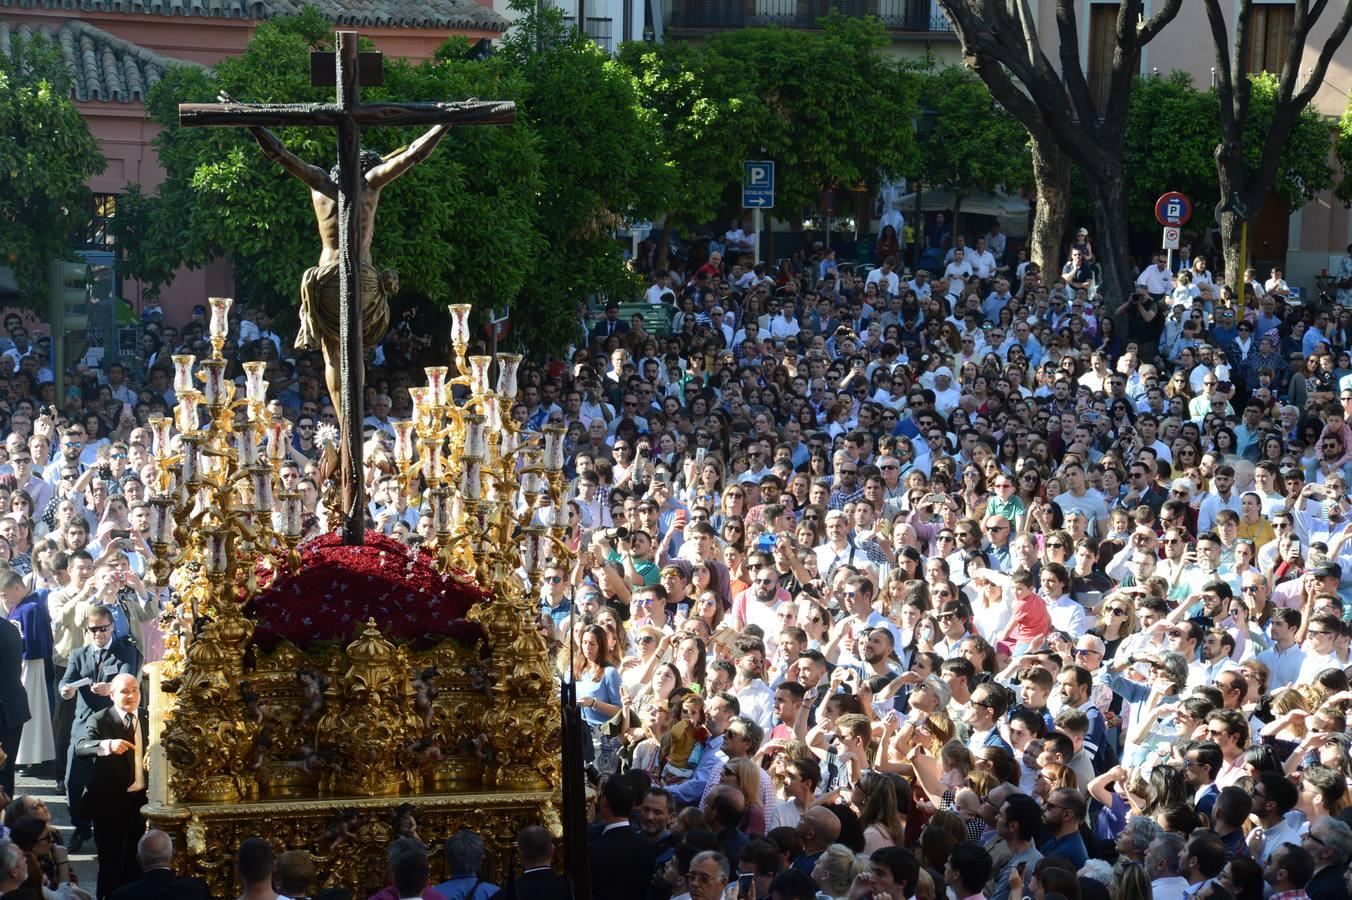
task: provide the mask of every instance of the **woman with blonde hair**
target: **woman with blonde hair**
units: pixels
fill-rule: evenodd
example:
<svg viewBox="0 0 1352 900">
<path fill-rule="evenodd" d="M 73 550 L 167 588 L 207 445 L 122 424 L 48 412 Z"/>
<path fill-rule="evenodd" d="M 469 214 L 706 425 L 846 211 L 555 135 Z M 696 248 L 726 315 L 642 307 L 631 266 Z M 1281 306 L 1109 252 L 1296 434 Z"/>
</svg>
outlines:
<svg viewBox="0 0 1352 900">
<path fill-rule="evenodd" d="M 880 848 L 905 845 L 905 815 L 909 808 L 909 791 L 900 794 L 892 778 L 873 770 L 866 770 L 853 788 L 852 804 L 859 813 L 860 826 L 864 831 L 865 845 L 864 854 L 869 855 Z"/>
<path fill-rule="evenodd" d="M 1045 801 L 1052 791 L 1065 787 L 1073 788 L 1078 790 L 1078 779 L 1073 769 L 1061 763 L 1049 763 L 1041 768 L 1034 789 L 1035 796 L 1040 800 Z"/>
<path fill-rule="evenodd" d="M 760 804 L 760 767 L 748 757 L 732 758 L 726 763 L 722 775 L 722 783 L 737 787 L 744 797 L 744 811 L 739 829 L 748 834 L 763 834 L 767 831 L 766 812 Z"/>
<path fill-rule="evenodd" d="M 832 844 L 825 849 L 818 858 L 811 872 L 811 877 L 820 890 L 819 897 L 823 896 L 837 900 L 842 900 L 848 896 L 854 877 L 854 870 L 856 862 L 855 854 L 847 847 L 842 844 Z"/>
</svg>

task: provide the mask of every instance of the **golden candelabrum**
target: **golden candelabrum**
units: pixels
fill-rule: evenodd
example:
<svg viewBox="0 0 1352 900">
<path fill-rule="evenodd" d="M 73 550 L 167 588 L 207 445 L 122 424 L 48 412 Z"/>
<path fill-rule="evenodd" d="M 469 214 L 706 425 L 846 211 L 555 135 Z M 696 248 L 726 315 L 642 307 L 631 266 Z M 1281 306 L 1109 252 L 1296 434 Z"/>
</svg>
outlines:
<svg viewBox="0 0 1352 900">
<path fill-rule="evenodd" d="M 537 630 L 539 578 L 550 556 L 572 563 L 564 535 L 563 427 L 527 437 L 507 413 L 517 394 L 518 354 L 467 357 L 469 305 L 451 306 L 454 365 L 427 368 L 427 386 L 414 389 L 415 416 L 395 426 L 395 457 L 402 489 L 434 522 L 430 548 L 442 573 L 478 586 L 487 596 L 467 613 L 483 627 L 491 655 L 450 639 L 424 651 L 391 643 L 371 618 L 347 647 L 299 648 L 284 641 L 268 654 L 252 644 L 255 624 L 243 607 L 259 590 L 258 572 L 283 579 L 300 571 L 301 495 L 283 490 L 280 474 L 289 441 L 289 423 L 268 413 L 262 363 L 246 363 L 243 399 L 225 379 L 229 299 L 211 298 L 211 358 L 175 357 L 176 410 L 151 422 L 158 476 L 150 490 L 151 534 L 158 575 L 172 587 L 173 607 L 164 618 L 166 657 L 151 665 L 150 821 L 184 839 L 183 865 L 201 870 L 222 895 L 233 887 L 228 860 L 243 831 L 268 837 L 278 849 L 309 848 L 328 884 L 352 884 L 384 878 L 385 818 L 399 802 L 413 804 L 425 840 L 445 839 L 459 827 L 480 827 L 497 866 L 506 865 L 517 828 L 542 821 L 558 835 L 557 794 L 561 778 L 558 697 L 545 643 Z"/>
<path fill-rule="evenodd" d="M 468 356 L 470 305 L 451 305 L 455 377 L 443 365 L 426 368 L 427 386 L 412 389 L 413 419 L 395 424 L 395 453 L 402 490 L 407 494 L 416 477 L 423 478 L 434 533 L 430 542 L 444 570 L 461 571 L 491 595 L 492 601 L 475 607 L 470 616 L 483 624 L 494 652 L 493 702 L 486 711 L 485 734 L 494 754 L 499 787 L 530 789 L 557 783 L 559 735 L 556 688 L 549 665 L 547 648 L 537 629 L 538 605 L 531 587 L 537 585 L 550 556 L 572 557 L 562 538 L 566 515 L 563 474 L 565 428 L 549 425 L 541 436 L 526 437 L 509 413 L 518 392 L 517 376 L 521 355 Z"/>
<path fill-rule="evenodd" d="M 262 362 L 246 363 L 246 398 L 235 401 L 235 385 L 226 379 L 227 360 L 223 356 L 231 299 L 210 297 L 212 356 L 199 363 L 192 355 L 174 355 L 176 405 L 173 417 L 152 417 L 153 452 L 159 475 L 150 493 L 150 537 L 160 580 L 170 575 L 180 601 L 168 627 L 176 632 L 158 676 L 177 693 L 176 707 L 192 715 L 167 715 L 162 740 L 166 757 L 173 765 L 174 794 L 186 798 L 226 802 L 249 795 L 258 727 L 250 718 L 238 687 L 253 625 L 240 610 L 242 600 L 257 590 L 256 567 L 265 557 L 274 568 L 297 566 L 302 510 L 300 493 L 282 491 L 278 472 L 286 454 L 289 424 L 268 413 Z"/>
</svg>

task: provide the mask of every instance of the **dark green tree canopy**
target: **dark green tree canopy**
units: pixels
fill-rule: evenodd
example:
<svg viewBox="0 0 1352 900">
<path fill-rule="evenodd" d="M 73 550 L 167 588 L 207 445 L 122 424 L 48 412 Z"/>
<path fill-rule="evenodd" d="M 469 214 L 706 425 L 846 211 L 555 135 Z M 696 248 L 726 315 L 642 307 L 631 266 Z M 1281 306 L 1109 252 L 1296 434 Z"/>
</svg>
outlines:
<svg viewBox="0 0 1352 900">
<path fill-rule="evenodd" d="M 15 39 L 10 57 L 0 53 L 0 253 L 0 265 L 14 269 L 25 304 L 36 307 L 45 302 L 46 265 L 51 259 L 71 258 L 70 234 L 84 224 L 89 202 L 88 178 L 103 171 L 107 162 L 70 97 L 71 82 L 58 48 L 41 36 L 29 40 Z"/>
<path fill-rule="evenodd" d="M 795 211 L 817 202 L 823 188 L 876 185 L 880 173 L 908 174 L 919 164 L 914 135 L 917 84 L 912 76 L 881 50 L 888 38 L 877 19 L 831 15 L 822 20 L 820 31 L 769 27 L 741 29 L 719 35 L 699 47 L 680 43 L 628 46 L 620 57 L 637 78 L 640 101 L 660 120 L 667 164 L 676 176 L 676 184 L 664 205 L 664 211 L 704 222 L 734 203 L 743 160 L 764 158 L 776 161 L 776 209 Z"/>
</svg>

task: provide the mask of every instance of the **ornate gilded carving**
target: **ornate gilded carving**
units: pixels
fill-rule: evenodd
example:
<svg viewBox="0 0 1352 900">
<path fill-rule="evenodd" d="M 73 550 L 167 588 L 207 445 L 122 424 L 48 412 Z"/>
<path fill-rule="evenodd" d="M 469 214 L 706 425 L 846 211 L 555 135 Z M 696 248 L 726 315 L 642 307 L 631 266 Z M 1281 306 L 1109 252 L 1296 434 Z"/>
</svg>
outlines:
<svg viewBox="0 0 1352 900">
<path fill-rule="evenodd" d="M 175 795 L 190 800 L 230 802 L 253 794 L 255 779 L 255 743 L 262 725 L 250 713 L 238 687 L 243 679 L 242 661 L 253 627 L 234 605 L 226 604 L 187 650 L 187 661 L 177 685 L 177 712 L 166 720 L 161 739 L 165 754 L 174 767 L 171 787 Z"/>
<path fill-rule="evenodd" d="M 414 709 L 413 691 L 407 676 L 409 668 L 407 652 L 384 639 L 373 618 L 359 637 L 347 647 L 348 668 L 326 691 L 327 708 L 317 724 L 317 750 L 332 752 L 334 763 L 321 778 L 321 790 L 336 794 L 375 796 L 397 794 L 406 784 L 411 788 L 421 788 L 421 765 L 414 763 L 408 748 L 419 740 L 422 722 Z"/>
</svg>

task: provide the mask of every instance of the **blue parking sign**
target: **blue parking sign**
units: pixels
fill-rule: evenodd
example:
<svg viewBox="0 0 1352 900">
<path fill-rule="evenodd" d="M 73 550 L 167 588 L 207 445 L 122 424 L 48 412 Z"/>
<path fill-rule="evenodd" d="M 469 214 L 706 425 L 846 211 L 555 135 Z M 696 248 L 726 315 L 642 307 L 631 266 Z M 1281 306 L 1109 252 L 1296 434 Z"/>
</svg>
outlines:
<svg viewBox="0 0 1352 900">
<path fill-rule="evenodd" d="M 774 204 L 774 161 L 744 161 L 744 179 L 742 195 L 742 208 L 760 209 L 772 208 Z"/>
</svg>

